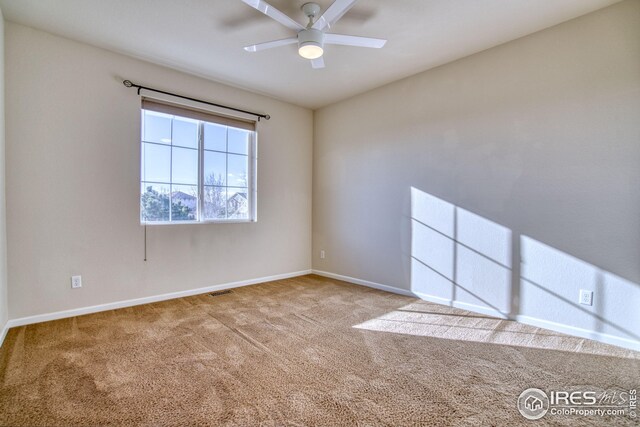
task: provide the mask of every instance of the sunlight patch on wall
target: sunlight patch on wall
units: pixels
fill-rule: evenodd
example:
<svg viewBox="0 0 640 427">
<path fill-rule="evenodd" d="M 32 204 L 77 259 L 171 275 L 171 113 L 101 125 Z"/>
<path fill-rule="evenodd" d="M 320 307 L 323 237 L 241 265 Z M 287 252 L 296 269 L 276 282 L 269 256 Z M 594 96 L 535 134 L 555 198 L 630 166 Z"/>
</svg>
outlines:
<svg viewBox="0 0 640 427">
<path fill-rule="evenodd" d="M 418 189 L 411 187 L 411 291 L 422 299 L 480 313 L 506 318 L 631 348 L 640 348 L 640 285 L 620 277 L 527 236 L 519 236 L 520 253 L 513 253 L 512 230 Z M 394 318 L 381 318 L 369 327 L 408 333 L 422 330 L 420 319 L 393 324 Z M 474 328 L 473 335 L 484 339 L 483 334 L 496 339 L 490 324 L 485 328 Z M 579 297 L 581 290 L 593 291 L 593 305 L 580 304 Z M 444 325 L 452 331 L 465 337 L 468 320 L 458 325 Z M 519 277 L 513 278 L 513 259 L 519 261 Z M 442 331 L 434 326 L 428 333 L 437 335 Z"/>
<path fill-rule="evenodd" d="M 527 236 L 520 236 L 521 256 L 520 304 L 519 311 L 521 315 L 544 319 L 553 322 L 566 323 L 601 333 L 618 336 L 632 340 L 640 340 L 640 285 L 631 282 Z M 593 291 L 593 305 L 583 305 L 578 303 L 579 294 L 581 289 Z M 637 325 L 634 329 L 624 325 Z"/>
<path fill-rule="evenodd" d="M 440 302 L 454 304 L 461 307 L 480 308 L 497 315 L 508 316 L 511 308 L 511 231 L 507 228 L 422 191 L 412 187 L 411 192 L 412 205 L 411 290 L 418 295 Z"/>
</svg>

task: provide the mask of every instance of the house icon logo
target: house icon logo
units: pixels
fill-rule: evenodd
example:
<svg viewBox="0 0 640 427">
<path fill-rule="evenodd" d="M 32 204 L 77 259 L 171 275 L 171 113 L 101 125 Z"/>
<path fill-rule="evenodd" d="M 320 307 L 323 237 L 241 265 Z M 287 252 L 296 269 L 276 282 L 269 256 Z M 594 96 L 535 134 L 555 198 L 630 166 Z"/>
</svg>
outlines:
<svg viewBox="0 0 640 427">
<path fill-rule="evenodd" d="M 536 420 L 542 418 L 547 412 L 549 408 L 549 400 L 547 394 L 542 390 L 535 388 L 529 388 L 521 393 L 518 399 L 517 404 L 518 409 L 522 416 L 530 420 Z"/>
</svg>

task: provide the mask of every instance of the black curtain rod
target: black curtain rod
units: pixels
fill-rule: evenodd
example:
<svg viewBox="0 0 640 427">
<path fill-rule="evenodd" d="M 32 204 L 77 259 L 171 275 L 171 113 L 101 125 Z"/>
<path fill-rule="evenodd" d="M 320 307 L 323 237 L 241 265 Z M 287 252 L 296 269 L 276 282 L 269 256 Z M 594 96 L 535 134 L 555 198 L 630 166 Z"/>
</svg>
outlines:
<svg viewBox="0 0 640 427">
<path fill-rule="evenodd" d="M 123 82 L 124 86 L 129 87 L 136 87 L 139 96 L 142 89 L 177 97 L 180 98 L 205 104 L 230 110 L 247 114 L 252 115 L 258 117 L 258 122 L 262 118 L 269 120 L 271 115 L 266 114 L 262 114 L 245 110 L 227 106 L 202 100 L 189 97 L 156 89 L 132 83 L 130 80 L 124 80 Z"/>
</svg>

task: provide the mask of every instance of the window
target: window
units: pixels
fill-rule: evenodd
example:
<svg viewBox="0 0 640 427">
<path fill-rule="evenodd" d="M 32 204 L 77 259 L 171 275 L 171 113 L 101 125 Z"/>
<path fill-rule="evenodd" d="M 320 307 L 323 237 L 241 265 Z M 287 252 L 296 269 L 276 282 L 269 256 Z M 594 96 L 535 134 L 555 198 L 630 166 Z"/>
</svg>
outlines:
<svg viewBox="0 0 640 427">
<path fill-rule="evenodd" d="M 232 119 L 197 110 L 161 103 L 143 98 L 142 108 L 141 147 L 141 178 L 140 219 L 142 223 L 192 223 L 218 221 L 255 221 L 255 198 L 256 138 L 255 123 Z"/>
</svg>

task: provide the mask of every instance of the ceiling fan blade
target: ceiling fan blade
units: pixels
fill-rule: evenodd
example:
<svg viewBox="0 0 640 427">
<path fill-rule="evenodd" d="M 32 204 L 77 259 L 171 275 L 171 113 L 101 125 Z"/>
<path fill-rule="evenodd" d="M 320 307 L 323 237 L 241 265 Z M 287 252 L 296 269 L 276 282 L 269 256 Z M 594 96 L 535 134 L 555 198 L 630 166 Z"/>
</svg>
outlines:
<svg viewBox="0 0 640 427">
<path fill-rule="evenodd" d="M 325 63 L 324 62 L 323 57 L 321 57 L 311 60 L 311 62 L 312 68 L 317 69 L 323 68 L 325 67 Z"/>
<path fill-rule="evenodd" d="M 373 48 L 382 48 L 388 40 L 374 38 L 354 36 L 349 35 L 333 34 L 325 34 L 324 41 L 325 44 L 343 45 L 349 46 L 353 46 Z"/>
<path fill-rule="evenodd" d="M 296 43 L 298 42 L 297 38 L 289 38 L 267 42 L 252 45 L 244 47 L 244 50 L 251 52 L 256 52 L 277 47 Z"/>
<path fill-rule="evenodd" d="M 324 13 L 312 26 L 313 29 L 322 30 L 326 28 L 330 28 L 355 4 L 357 0 L 335 0 L 334 2 Z"/>
<path fill-rule="evenodd" d="M 246 4 L 252 7 L 270 17 L 285 26 L 289 28 L 294 30 L 299 31 L 306 28 L 283 13 L 266 2 L 262 0 L 241 0 Z"/>
</svg>

